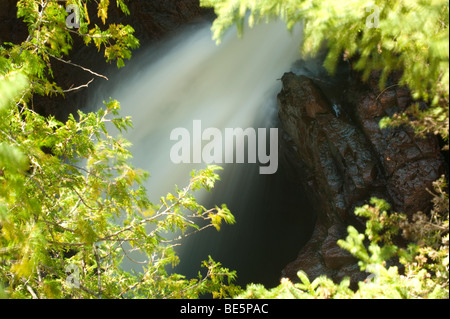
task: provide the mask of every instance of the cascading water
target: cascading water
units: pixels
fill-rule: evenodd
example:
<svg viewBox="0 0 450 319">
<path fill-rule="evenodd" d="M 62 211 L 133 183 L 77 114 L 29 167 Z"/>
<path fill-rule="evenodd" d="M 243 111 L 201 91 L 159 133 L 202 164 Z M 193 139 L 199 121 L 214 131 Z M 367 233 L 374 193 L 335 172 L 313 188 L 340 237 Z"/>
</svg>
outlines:
<svg viewBox="0 0 450 319">
<path fill-rule="evenodd" d="M 192 169 L 204 168 L 206 164 L 175 164 L 171 161 L 170 152 L 175 142 L 170 139 L 171 131 L 179 126 L 192 132 L 193 120 L 200 120 L 203 128 L 213 127 L 223 132 L 226 128 L 262 128 L 277 127 L 276 96 L 282 86 L 279 79 L 298 57 L 301 34 L 298 30 L 290 35 L 283 23 L 269 23 L 245 30 L 244 38 L 239 39 L 234 31 L 228 32 L 219 46 L 213 43 L 208 25 L 182 33 L 158 48 L 149 48 L 149 54 L 136 57 L 125 70 L 111 78 L 114 87 L 104 87 L 97 92 L 104 101 L 110 97 L 118 100 L 122 107 L 121 115 L 131 115 L 135 127 L 125 135 L 132 143 L 133 162 L 135 166 L 149 171 L 151 176 L 147 185 L 152 200 L 157 201 L 159 197 L 174 189 L 174 185 L 183 186 L 187 184 Z M 313 216 L 300 189 L 291 183 L 286 166 L 281 160 L 274 175 L 259 175 L 260 163 L 246 164 L 217 164 L 225 168 L 220 174 L 222 179 L 211 193 L 200 197 L 200 201 L 207 207 L 226 203 L 236 218 L 236 225 L 224 226 L 220 232 L 210 229 L 187 238 L 179 252 L 182 263 L 173 270 L 189 277 L 196 277 L 202 260 L 207 260 L 210 255 L 225 266 L 237 271 L 240 285 L 255 282 L 271 285 L 277 284 L 283 266 L 294 259 L 312 226 Z"/>
</svg>

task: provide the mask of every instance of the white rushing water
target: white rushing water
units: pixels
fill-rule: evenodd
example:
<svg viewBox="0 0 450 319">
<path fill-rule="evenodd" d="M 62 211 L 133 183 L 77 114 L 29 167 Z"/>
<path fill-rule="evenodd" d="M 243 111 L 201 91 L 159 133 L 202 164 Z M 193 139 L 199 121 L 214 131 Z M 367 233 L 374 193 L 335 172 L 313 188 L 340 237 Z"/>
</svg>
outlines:
<svg viewBox="0 0 450 319">
<path fill-rule="evenodd" d="M 134 127 L 126 136 L 133 144 L 134 164 L 151 172 L 150 189 L 157 187 L 159 193 L 156 198 L 172 189 L 174 185 L 184 185 L 192 168 L 204 167 L 206 165 L 173 164 L 170 158 L 170 149 L 177 142 L 169 140 L 171 131 L 180 126 L 192 132 L 193 120 L 201 120 L 202 128 L 215 127 L 222 131 L 226 128 L 273 127 L 276 108 L 273 104 L 273 100 L 281 86 L 279 79 L 283 74 L 298 57 L 300 38 L 299 31 L 291 36 L 283 23 L 261 24 L 253 29 L 246 30 L 243 38 L 239 39 L 233 29 L 227 34 L 219 46 L 212 41 L 209 25 L 205 25 L 198 30 L 182 33 L 155 52 L 149 47 L 150 56 L 135 62 L 135 72 L 123 78 L 113 80 L 116 86 L 110 93 L 112 98 L 116 99 L 121 103 L 123 115 L 131 115 Z"/>
<path fill-rule="evenodd" d="M 187 184 L 192 168 L 205 168 L 207 164 L 173 164 L 170 157 L 170 150 L 176 142 L 170 140 L 170 134 L 173 129 L 182 127 L 192 132 L 193 120 L 200 120 L 203 128 L 213 127 L 223 131 L 227 128 L 268 128 L 277 126 L 276 105 L 276 96 L 281 88 L 281 77 L 299 57 L 299 49 L 301 38 L 299 29 L 291 35 L 282 22 L 273 22 L 269 24 L 261 24 L 252 29 L 245 30 L 243 38 L 238 38 L 235 29 L 228 32 L 219 46 L 211 38 L 210 25 L 205 25 L 183 32 L 157 48 L 152 47 L 132 60 L 129 70 L 111 78 L 114 87 L 105 87 L 100 90 L 101 99 L 113 98 L 118 100 L 122 107 L 121 115 L 132 117 L 134 128 L 124 136 L 134 144 L 130 151 L 134 154 L 133 165 L 151 172 L 147 186 L 151 199 L 155 200 L 173 190 L 174 185 L 183 186 Z M 251 196 L 261 199 L 262 194 L 255 194 L 255 190 L 261 188 L 261 177 L 256 169 L 252 169 L 246 164 L 222 164 L 224 177 L 220 188 L 221 196 L 216 200 L 236 200 L 243 204 L 237 208 L 240 212 L 231 211 L 236 215 L 238 225 L 231 227 L 257 227 L 241 221 L 246 217 L 254 220 L 259 212 L 257 207 L 251 207 Z M 230 247 L 234 244 L 225 238 L 218 242 L 228 241 Z M 198 261 L 193 261 L 198 270 L 199 265 Z M 189 249 L 197 249 L 191 244 Z M 233 269 L 233 265 L 223 264 Z M 249 232 L 248 228 L 240 231 Z M 259 163 L 252 165 L 258 167 Z M 241 252 L 250 256 L 247 252 Z"/>
</svg>

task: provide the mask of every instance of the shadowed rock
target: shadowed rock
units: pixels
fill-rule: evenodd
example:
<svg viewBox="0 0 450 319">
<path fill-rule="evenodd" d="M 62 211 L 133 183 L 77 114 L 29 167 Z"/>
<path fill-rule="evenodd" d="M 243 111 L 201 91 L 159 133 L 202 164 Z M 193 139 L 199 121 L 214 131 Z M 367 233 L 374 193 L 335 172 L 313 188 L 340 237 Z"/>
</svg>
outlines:
<svg viewBox="0 0 450 319">
<path fill-rule="evenodd" d="M 351 278 L 353 285 L 367 277 L 367 273 L 360 272 L 355 260 L 348 252 L 341 249 L 336 243 L 338 239 L 346 238 L 346 227 L 351 224 L 362 230 L 365 223 L 353 215 L 355 207 L 367 203 L 371 197 L 383 198 L 393 205 L 394 210 L 411 215 L 418 211 L 426 211 L 430 205 L 430 196 L 426 188 L 443 173 L 443 165 L 436 137 L 420 138 L 414 135 L 412 129 L 403 127 L 381 130 L 378 123 L 382 117 L 405 109 L 411 101 L 408 92 L 396 86 L 381 92 L 376 84 L 376 74 L 372 76 L 368 86 L 360 85 L 355 80 L 347 95 L 340 98 L 345 102 L 343 114 L 337 114 L 319 86 L 312 79 L 289 72 L 282 77 L 282 89 L 278 96 L 278 108 L 280 121 L 283 128 L 290 138 L 292 158 L 297 157 L 299 170 L 311 201 L 315 205 L 318 215 L 316 227 L 311 239 L 303 248 L 296 259 L 283 270 L 283 275 L 294 281 L 298 280 L 296 273 L 301 269 L 309 275 L 311 280 L 318 276 L 325 274 L 337 281 L 347 276 Z"/>
</svg>

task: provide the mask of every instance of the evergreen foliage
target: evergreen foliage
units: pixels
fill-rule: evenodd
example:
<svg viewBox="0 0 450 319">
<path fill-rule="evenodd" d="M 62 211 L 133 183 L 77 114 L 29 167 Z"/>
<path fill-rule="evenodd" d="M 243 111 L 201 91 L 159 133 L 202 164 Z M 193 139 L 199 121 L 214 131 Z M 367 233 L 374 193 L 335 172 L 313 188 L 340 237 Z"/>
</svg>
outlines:
<svg viewBox="0 0 450 319">
<path fill-rule="evenodd" d="M 333 74 L 339 58 L 354 59 L 353 67 L 363 73 L 363 79 L 367 79 L 372 70 L 381 70 L 380 88 L 384 87 L 389 74 L 393 71 L 402 71 L 402 76 L 399 85 L 409 86 L 416 101 L 422 99 L 430 105 L 426 110 L 420 110 L 416 102 L 407 113 L 384 119 L 382 125 L 412 124 L 418 133 L 429 133 L 440 134 L 448 143 L 449 83 L 449 0 L 379 0 L 375 1 L 357 0 L 343 2 L 330 0 L 291 0 L 287 1 L 269 0 L 201 0 L 202 6 L 213 7 L 217 16 L 212 26 L 213 38 L 219 43 L 225 31 L 235 23 L 239 34 L 243 34 L 245 21 L 251 27 L 256 24 L 282 18 L 290 31 L 296 24 L 301 23 L 304 31 L 301 51 L 305 56 L 314 55 L 326 44 L 328 52 L 323 66 Z"/>
<path fill-rule="evenodd" d="M 248 286 L 245 292 L 241 293 L 237 298 L 263 298 L 308 299 L 315 298 L 356 299 L 383 298 L 398 299 L 449 298 L 449 268 L 448 195 L 441 190 L 445 186 L 444 177 L 435 183 L 435 204 L 430 218 L 418 211 L 411 223 L 404 214 L 390 212 L 390 205 L 383 200 L 373 198 L 370 205 L 365 205 L 355 210 L 355 214 L 367 219 L 365 233 L 361 234 L 352 226 L 348 226 L 348 235 L 346 239 L 337 241 L 339 246 L 347 250 L 358 259 L 360 270 L 368 272 L 368 278 L 364 281 L 358 283 L 358 289 L 354 291 L 350 289 L 350 281 L 347 277 L 339 283 L 334 282 L 325 276 L 320 276 L 311 282 L 306 274 L 301 270 L 297 273 L 301 283 L 293 283 L 286 278 L 282 280 L 280 285 L 272 289 L 267 289 L 263 286 L 253 284 Z M 396 237 L 400 231 L 402 236 L 410 242 L 406 247 L 402 247 L 394 243 Z"/>
<path fill-rule="evenodd" d="M 243 36 L 245 23 L 252 27 L 256 24 L 278 19 L 284 20 L 289 31 L 298 23 L 303 26 L 303 42 L 300 51 L 306 56 L 313 56 L 326 45 L 328 53 L 323 65 L 330 73 L 334 72 L 339 59 L 351 60 L 353 68 L 361 72 L 365 81 L 373 70 L 381 70 L 380 91 L 385 87 L 389 74 L 394 71 L 402 71 L 402 76 L 398 85 L 408 86 L 416 102 L 406 112 L 382 119 L 379 126 L 411 125 L 419 135 L 431 134 L 440 135 L 447 144 L 443 148 L 448 150 L 449 111 L 449 0 L 414 0 L 410 1 L 400 0 L 356 0 L 343 2 L 331 0 L 291 0 L 287 1 L 269 0 L 200 0 L 203 6 L 214 8 L 217 17 L 212 26 L 213 38 L 219 43 L 227 29 L 235 24 L 239 35 Z M 371 204 L 356 209 L 355 213 L 368 219 L 365 234 L 360 234 L 354 227 L 349 227 L 347 239 L 337 243 L 358 258 L 361 270 L 370 272 L 376 279 L 360 283 L 357 291 L 350 290 L 348 278 L 337 284 L 322 275 L 311 283 L 303 271 L 298 272 L 300 283 L 295 284 L 284 278 L 279 287 L 269 290 L 258 284 L 249 285 L 240 298 L 449 298 L 448 271 L 448 199 L 446 181 L 442 178 L 434 184 L 434 208 L 430 216 L 418 211 L 410 222 L 405 215 L 389 212 L 390 207 L 385 201 L 373 198 Z M 396 244 L 394 239 L 399 231 L 409 243 L 406 248 Z M 403 267 L 386 266 L 394 260 Z M 427 108 L 419 107 L 420 100 L 426 102 Z"/>
</svg>

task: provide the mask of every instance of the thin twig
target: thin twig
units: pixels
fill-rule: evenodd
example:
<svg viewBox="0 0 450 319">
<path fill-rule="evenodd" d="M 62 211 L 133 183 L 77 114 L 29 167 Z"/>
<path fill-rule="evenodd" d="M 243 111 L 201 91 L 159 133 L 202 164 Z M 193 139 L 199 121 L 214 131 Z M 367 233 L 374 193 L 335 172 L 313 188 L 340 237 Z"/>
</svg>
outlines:
<svg viewBox="0 0 450 319">
<path fill-rule="evenodd" d="M 180 291 L 177 291 L 176 293 L 181 296 L 187 291 L 197 287 L 203 283 L 210 277 L 211 277 L 211 270 L 208 268 L 207 274 L 201 280 L 197 281 L 194 285 L 186 287 L 186 288 Z M 170 298 L 166 296 L 162 299 L 167 299 Z"/>
<path fill-rule="evenodd" d="M 51 225 L 64 230 L 75 234 L 76 232 L 75 230 L 62 226 L 54 222 L 45 220 L 44 218 L 43 221 L 43 222 L 48 225 Z"/>
<path fill-rule="evenodd" d="M 35 292 L 33 291 L 32 287 L 27 284 L 26 287 L 27 289 L 30 293 L 31 294 L 33 299 L 39 299 Z"/>
<path fill-rule="evenodd" d="M 61 90 L 47 89 L 48 91 L 56 93 L 65 93 L 78 90 L 84 87 L 88 88 L 89 84 L 93 82 L 94 78 L 93 77 L 90 81 L 85 84 L 79 86 L 74 88 L 71 87 L 71 88 L 64 90 L 63 89 Z M 40 83 L 32 81 L 31 82 L 32 84 L 37 85 Z"/>
<path fill-rule="evenodd" d="M 26 40 L 24 41 L 27 43 L 31 43 L 32 38 L 33 38 L 34 33 L 38 28 L 38 34 L 37 41 L 35 42 L 39 43 L 39 39 L 40 25 L 41 24 L 44 12 L 49 2 L 49 0 L 48 0 L 42 5 L 42 9 L 39 13 L 39 14 L 36 25 L 33 30 L 34 31 L 30 32 Z M 19 55 L 20 54 L 21 54 L 23 50 L 21 47 Z"/>
<path fill-rule="evenodd" d="M 94 253 L 96 260 L 97 266 L 98 288 L 98 298 L 101 299 L 102 290 L 101 287 L 101 271 L 100 262 L 96 245 L 94 242 L 93 247 Z"/>
<path fill-rule="evenodd" d="M 39 16 L 37 24 L 37 30 L 36 43 L 39 44 L 39 39 L 41 28 L 41 24 L 44 13 L 47 6 L 49 2 L 49 0 L 47 0 L 43 5 L 41 12 L 40 11 Z"/>
<path fill-rule="evenodd" d="M 84 291 L 88 293 L 89 294 L 93 295 L 94 297 L 98 297 L 98 295 L 94 292 L 80 284 L 79 288 Z"/>
<path fill-rule="evenodd" d="M 388 87 L 387 87 L 381 91 L 377 97 L 376 98 L 376 102 L 380 96 L 387 90 L 391 88 L 399 85 L 400 84 L 395 84 L 393 85 L 392 85 Z"/>
<path fill-rule="evenodd" d="M 92 210 L 99 210 L 99 208 L 94 208 L 89 206 L 83 198 L 74 187 L 70 187 L 78 196 L 81 201 L 82 201 L 85 206 Z"/>
<path fill-rule="evenodd" d="M 137 264 L 147 264 L 148 262 L 148 260 L 141 262 L 135 260 L 128 255 L 126 250 L 123 246 L 123 242 L 126 240 L 122 240 L 120 243 L 120 245 L 122 249 L 122 250 L 127 258 L 131 261 Z"/>
<path fill-rule="evenodd" d="M 110 38 L 113 36 L 109 35 L 105 35 L 97 34 L 93 35 L 81 33 L 70 29 L 69 28 L 65 28 L 65 30 L 78 35 L 92 38 Z"/>
<path fill-rule="evenodd" d="M 181 235 L 176 238 L 169 240 L 161 240 L 162 243 L 169 243 L 181 240 L 186 238 L 192 235 L 200 232 L 206 229 L 215 226 L 212 224 L 208 224 L 204 226 L 191 232 L 184 234 Z"/>
<path fill-rule="evenodd" d="M 62 242 L 48 241 L 48 243 L 53 244 L 64 246 L 72 246 L 76 247 L 85 246 L 88 244 L 84 243 L 74 243 Z"/>
<path fill-rule="evenodd" d="M 70 88 L 66 90 L 62 90 L 63 93 L 65 93 L 81 89 L 81 88 L 86 87 L 86 89 L 89 85 L 91 83 L 95 80 L 94 79 L 93 77 L 90 81 L 85 84 L 79 86 L 74 88 Z M 60 91 L 55 91 L 58 92 Z"/>
<path fill-rule="evenodd" d="M 77 67 L 92 74 L 105 79 L 107 80 L 109 79 L 105 76 L 97 73 L 89 69 L 77 64 L 70 61 L 67 61 L 63 59 L 57 57 L 53 55 L 46 51 L 46 54 L 55 59 L 61 62 Z"/>
</svg>

